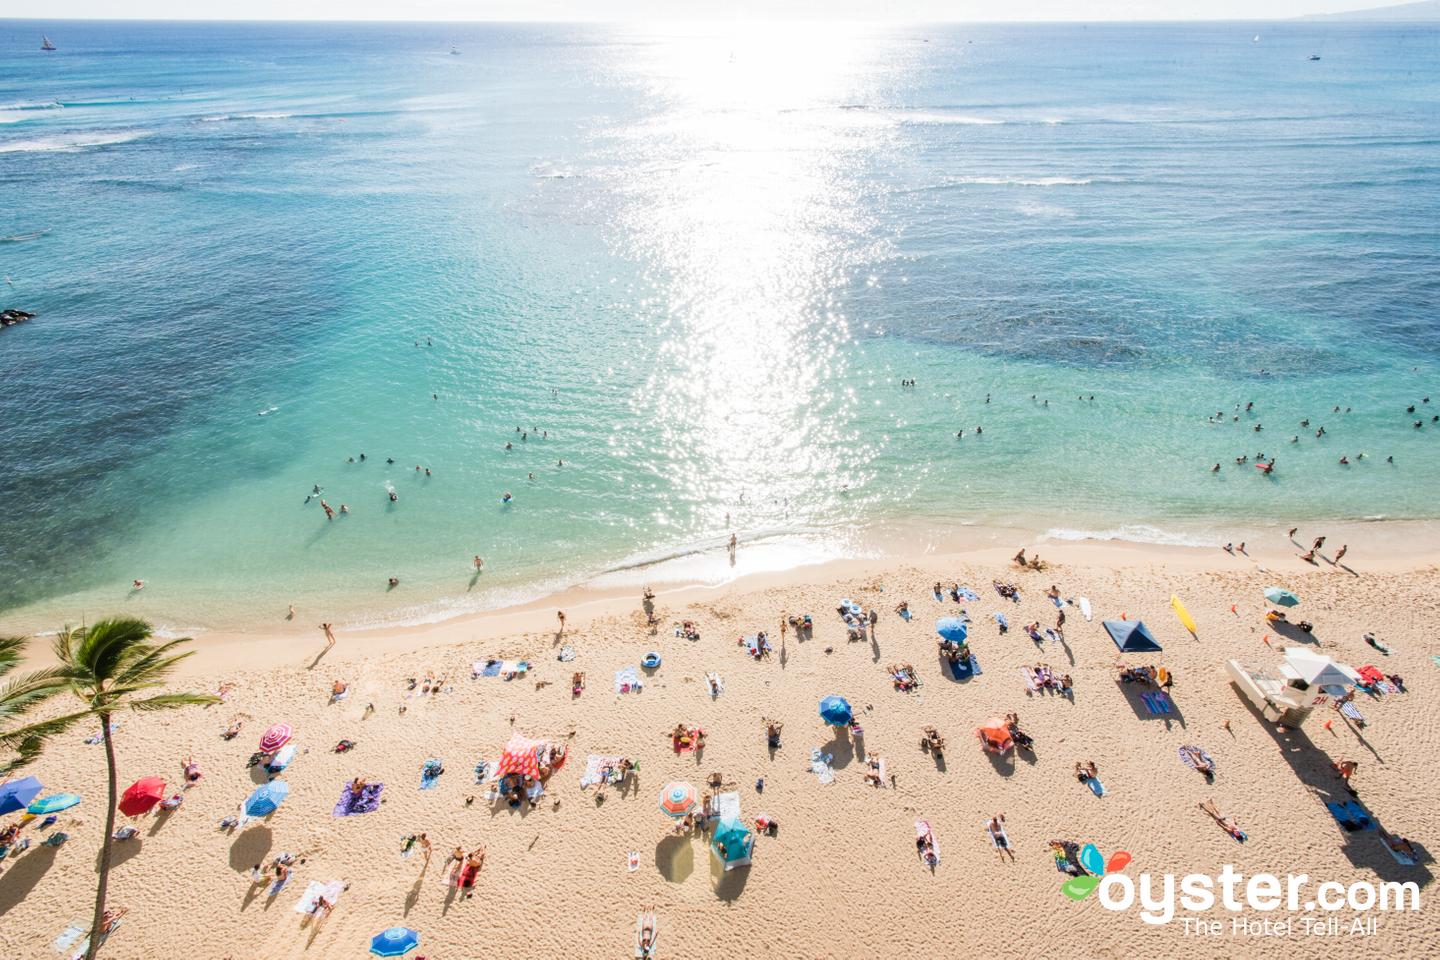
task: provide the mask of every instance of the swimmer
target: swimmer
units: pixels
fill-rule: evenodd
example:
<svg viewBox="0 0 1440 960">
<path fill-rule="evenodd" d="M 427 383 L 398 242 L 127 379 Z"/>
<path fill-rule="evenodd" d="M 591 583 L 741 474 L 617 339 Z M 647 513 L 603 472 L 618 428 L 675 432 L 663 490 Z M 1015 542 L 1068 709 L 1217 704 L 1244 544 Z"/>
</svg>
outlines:
<svg viewBox="0 0 1440 960">
<path fill-rule="evenodd" d="M 482 557 L 478 555 L 473 556 L 473 567 L 478 572 L 482 570 L 484 562 Z"/>
<path fill-rule="evenodd" d="M 398 502 L 398 494 L 392 490 L 388 494 L 390 502 Z"/>
<path fill-rule="evenodd" d="M 340 506 L 339 512 L 343 515 L 349 515 L 349 510 L 348 505 L 343 502 Z"/>
<path fill-rule="evenodd" d="M 137 591 L 143 589 L 145 585 L 145 581 L 141 579 L 134 579 L 132 582 L 132 590 Z"/>
<path fill-rule="evenodd" d="M 398 586 L 400 582 L 398 578 L 392 576 L 388 579 L 388 583 L 390 590 Z"/>
<path fill-rule="evenodd" d="M 511 502 L 513 498 L 510 492 L 506 491 L 501 498 L 502 502 L 507 504 Z"/>
</svg>

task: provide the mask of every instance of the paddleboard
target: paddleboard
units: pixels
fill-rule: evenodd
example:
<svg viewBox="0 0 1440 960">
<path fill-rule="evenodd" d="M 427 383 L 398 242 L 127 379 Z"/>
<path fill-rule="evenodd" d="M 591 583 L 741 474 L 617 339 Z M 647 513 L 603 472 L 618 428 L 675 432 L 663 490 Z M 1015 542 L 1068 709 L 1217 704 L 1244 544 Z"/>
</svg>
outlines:
<svg viewBox="0 0 1440 960">
<path fill-rule="evenodd" d="M 1080 597 L 1078 603 L 1080 610 L 1086 621 L 1092 621 L 1092 614 L 1090 602 L 1087 597 Z"/>
<path fill-rule="evenodd" d="M 1197 627 L 1193 619 L 1187 609 L 1177 596 L 1172 593 L 1171 602 L 1172 608 L 1180 621 L 1185 628 L 1194 635 L 1198 635 Z"/>
<path fill-rule="evenodd" d="M 285 770 L 294 758 L 296 751 L 294 744 L 287 744 L 276 753 L 271 761 L 267 766 L 267 770 L 277 773 Z"/>
</svg>

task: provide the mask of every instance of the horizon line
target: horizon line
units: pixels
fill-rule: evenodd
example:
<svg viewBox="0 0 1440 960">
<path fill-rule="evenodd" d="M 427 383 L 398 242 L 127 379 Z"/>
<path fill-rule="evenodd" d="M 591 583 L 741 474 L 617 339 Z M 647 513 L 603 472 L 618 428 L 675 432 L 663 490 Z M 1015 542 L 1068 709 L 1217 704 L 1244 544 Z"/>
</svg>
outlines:
<svg viewBox="0 0 1440 960">
<path fill-rule="evenodd" d="M 395 17 L 337 18 L 295 17 L 291 18 L 171 17 L 0 17 L 0 23 L 234 23 L 437 24 L 574 25 L 635 25 L 661 23 L 734 23 L 734 18 L 706 17 L 668 17 L 591 19 L 478 18 L 474 19 L 411 19 Z M 1036 25 L 1201 23 L 1293 23 L 1300 22 L 1385 23 L 1416 26 L 1436 25 L 1437 21 L 1417 20 L 1413 21 L 1381 19 L 1367 20 L 1353 15 L 1387 9 L 1382 7 L 1334 14 L 1304 14 L 1282 18 L 1250 17 L 1211 18 L 1207 17 L 1048 19 L 998 19 L 982 18 L 945 20 L 854 17 L 834 18 L 797 16 L 787 17 L 745 16 L 746 21 L 882 24 L 927 26 L 980 25 Z"/>
</svg>

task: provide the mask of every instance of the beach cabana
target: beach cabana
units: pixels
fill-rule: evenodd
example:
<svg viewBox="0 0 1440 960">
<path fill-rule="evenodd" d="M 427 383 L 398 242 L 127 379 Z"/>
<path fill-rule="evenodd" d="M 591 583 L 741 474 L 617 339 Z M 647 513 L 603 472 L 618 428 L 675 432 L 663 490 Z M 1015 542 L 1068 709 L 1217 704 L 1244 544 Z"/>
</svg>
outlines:
<svg viewBox="0 0 1440 960">
<path fill-rule="evenodd" d="M 750 864 L 753 845 L 753 833 L 740 820 L 733 818 L 722 818 L 712 834 L 711 850 L 721 861 L 726 871 L 736 867 Z"/>
<path fill-rule="evenodd" d="M 0 786 L 0 815 L 6 814 L 25 809 L 39 795 L 43 788 L 41 782 L 32 775 L 19 780 L 11 781 Z"/>
<path fill-rule="evenodd" d="M 819 712 L 822 719 L 831 726 L 846 726 L 853 720 L 853 712 L 851 706 L 843 697 L 832 695 L 821 700 L 819 704 Z"/>
<path fill-rule="evenodd" d="M 1013 748 L 1013 740 L 1005 723 L 998 718 L 992 718 L 981 726 L 976 731 L 984 749 L 989 752 L 1002 753 Z"/>
<path fill-rule="evenodd" d="M 937 634 L 943 639 L 952 643 L 961 644 L 966 641 L 968 634 L 968 626 L 961 618 L 947 617 L 937 621 L 936 626 Z"/>
<path fill-rule="evenodd" d="M 1121 621 L 1105 620 L 1102 624 L 1122 653 L 1160 652 L 1162 648 L 1145 626 L 1143 621 Z"/>
<path fill-rule="evenodd" d="M 138 780 L 126 789 L 118 805 L 119 810 L 124 816 L 136 817 L 147 812 L 163 799 L 166 783 L 162 777 L 147 777 Z"/>
</svg>

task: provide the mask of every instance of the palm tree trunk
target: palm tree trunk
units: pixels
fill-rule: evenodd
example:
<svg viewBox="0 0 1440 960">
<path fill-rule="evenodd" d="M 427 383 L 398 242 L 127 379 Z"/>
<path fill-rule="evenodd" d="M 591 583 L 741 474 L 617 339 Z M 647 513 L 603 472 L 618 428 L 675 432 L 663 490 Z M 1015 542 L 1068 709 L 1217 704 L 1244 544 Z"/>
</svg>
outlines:
<svg viewBox="0 0 1440 960">
<path fill-rule="evenodd" d="M 104 917 L 110 867 L 117 801 L 117 774 L 114 748 L 111 734 L 109 713 L 100 713 L 107 766 L 108 796 L 105 828 L 99 865 L 99 873 L 92 927 L 85 960 L 94 960 L 101 942 L 101 930 Z"/>
</svg>

